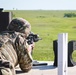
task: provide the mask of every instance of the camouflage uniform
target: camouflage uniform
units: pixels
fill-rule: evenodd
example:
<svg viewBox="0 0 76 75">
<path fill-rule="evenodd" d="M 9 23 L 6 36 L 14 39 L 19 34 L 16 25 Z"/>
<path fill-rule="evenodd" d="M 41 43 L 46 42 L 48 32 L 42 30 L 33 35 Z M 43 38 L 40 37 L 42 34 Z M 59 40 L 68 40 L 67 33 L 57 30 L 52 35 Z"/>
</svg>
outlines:
<svg viewBox="0 0 76 75">
<path fill-rule="evenodd" d="M 32 68 L 32 58 L 30 52 L 29 54 L 27 47 L 28 49 L 28 46 L 26 38 L 29 34 L 31 29 L 30 25 L 26 20 L 22 19 L 13 19 L 9 25 L 8 26 L 8 31 L 3 31 L 5 32 L 0 33 L 0 75 L 15 75 L 15 65 L 16 67 L 19 63 L 19 65 L 22 71 L 27 72 Z"/>
</svg>

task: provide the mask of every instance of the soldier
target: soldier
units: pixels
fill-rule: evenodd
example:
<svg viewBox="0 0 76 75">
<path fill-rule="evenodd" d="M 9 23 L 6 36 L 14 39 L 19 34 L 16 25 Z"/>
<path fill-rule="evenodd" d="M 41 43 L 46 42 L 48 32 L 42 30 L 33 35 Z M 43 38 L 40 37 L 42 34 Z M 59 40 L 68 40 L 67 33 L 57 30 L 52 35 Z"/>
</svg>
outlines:
<svg viewBox="0 0 76 75">
<path fill-rule="evenodd" d="M 32 68 L 32 58 L 30 50 L 31 52 L 34 46 L 34 44 L 28 45 L 27 41 L 26 39 L 29 34 L 30 34 L 31 30 L 31 26 L 29 22 L 22 18 L 15 18 L 17 19 L 13 19 L 10 23 L 7 28 L 9 30 L 1 32 L 0 35 L 0 75 L 13 75 L 17 74 L 15 72 L 15 67 L 19 64 L 20 67 L 22 71 L 27 72 Z"/>
</svg>

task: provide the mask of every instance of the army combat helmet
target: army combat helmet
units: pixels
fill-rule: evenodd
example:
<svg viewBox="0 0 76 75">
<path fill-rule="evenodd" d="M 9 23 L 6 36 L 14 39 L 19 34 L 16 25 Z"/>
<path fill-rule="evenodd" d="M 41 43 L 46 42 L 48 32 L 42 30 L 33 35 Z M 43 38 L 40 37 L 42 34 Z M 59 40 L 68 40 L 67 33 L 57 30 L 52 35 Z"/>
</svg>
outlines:
<svg viewBox="0 0 76 75">
<path fill-rule="evenodd" d="M 31 30 L 31 26 L 29 22 L 26 20 L 22 18 L 17 18 L 13 19 L 10 23 L 7 28 L 9 31 L 14 31 L 23 33 L 28 34 L 29 34 Z"/>
</svg>

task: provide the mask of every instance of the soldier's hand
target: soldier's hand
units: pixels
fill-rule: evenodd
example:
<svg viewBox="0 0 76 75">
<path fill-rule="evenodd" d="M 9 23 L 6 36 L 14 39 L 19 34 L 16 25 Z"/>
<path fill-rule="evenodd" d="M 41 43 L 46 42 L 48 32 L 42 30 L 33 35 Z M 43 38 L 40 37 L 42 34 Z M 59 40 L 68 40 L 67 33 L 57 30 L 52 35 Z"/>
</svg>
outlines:
<svg viewBox="0 0 76 75">
<path fill-rule="evenodd" d="M 35 43 L 28 45 L 28 50 L 31 54 L 35 46 Z"/>
</svg>

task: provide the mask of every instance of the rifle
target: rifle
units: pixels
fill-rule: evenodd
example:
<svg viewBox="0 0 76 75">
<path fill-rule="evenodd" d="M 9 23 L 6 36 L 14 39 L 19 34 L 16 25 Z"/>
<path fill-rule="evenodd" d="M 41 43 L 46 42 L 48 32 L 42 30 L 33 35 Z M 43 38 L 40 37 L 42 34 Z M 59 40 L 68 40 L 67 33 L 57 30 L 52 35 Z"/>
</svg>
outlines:
<svg viewBox="0 0 76 75">
<path fill-rule="evenodd" d="M 33 44 L 33 42 L 38 42 L 38 41 L 43 39 L 39 38 L 39 35 L 32 33 L 30 33 L 28 37 L 25 39 L 27 39 L 27 43 L 30 45 L 31 44 Z"/>
</svg>

